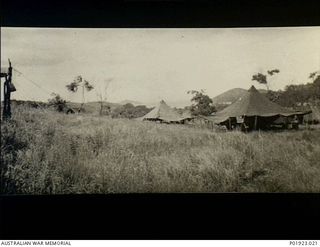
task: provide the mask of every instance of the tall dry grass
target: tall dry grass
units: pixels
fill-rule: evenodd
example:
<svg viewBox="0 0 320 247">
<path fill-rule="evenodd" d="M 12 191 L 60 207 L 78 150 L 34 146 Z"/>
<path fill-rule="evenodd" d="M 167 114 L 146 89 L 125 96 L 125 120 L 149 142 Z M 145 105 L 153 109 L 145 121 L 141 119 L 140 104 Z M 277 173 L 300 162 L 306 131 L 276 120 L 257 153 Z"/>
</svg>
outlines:
<svg viewBox="0 0 320 247">
<path fill-rule="evenodd" d="M 191 128 L 181 125 L 167 125 L 145 122 L 80 115 L 65 115 L 48 111 L 21 108 L 15 109 L 12 121 L 1 124 L 1 193 L 46 194 L 93 193 L 167 192 L 320 192 L 320 130 L 289 131 L 276 133 L 270 132 L 257 132 L 249 134 L 238 132 L 217 133 L 204 129 Z"/>
</svg>

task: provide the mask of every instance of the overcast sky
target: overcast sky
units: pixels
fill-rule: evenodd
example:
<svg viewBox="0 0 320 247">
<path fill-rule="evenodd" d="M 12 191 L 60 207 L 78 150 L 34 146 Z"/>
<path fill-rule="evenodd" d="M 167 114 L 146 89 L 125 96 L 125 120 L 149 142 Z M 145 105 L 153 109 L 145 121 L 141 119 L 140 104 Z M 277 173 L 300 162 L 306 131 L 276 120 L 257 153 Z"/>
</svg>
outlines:
<svg viewBox="0 0 320 247">
<path fill-rule="evenodd" d="M 170 29 L 75 29 L 31 28 L 1 28 L 1 67 L 7 66 L 7 58 L 11 59 L 13 67 L 24 74 L 20 75 L 14 71 L 14 83 L 18 90 L 12 94 L 12 98 L 45 101 L 50 97 L 50 92 L 55 92 L 71 101 L 81 101 L 81 95 L 67 92 L 65 85 L 73 80 L 75 76 L 81 75 L 94 84 L 96 90 L 86 94 L 86 101 L 97 101 L 97 93 L 109 81 L 109 96 L 108 101 L 117 102 L 127 99 L 149 104 L 163 99 L 177 105 L 190 99 L 186 91 L 204 89 L 209 96 L 213 97 L 225 91 L 237 87 L 248 89 L 252 84 L 259 88 L 264 88 L 255 81 L 251 81 L 252 75 L 259 72 L 264 73 L 268 70 L 276 68 L 281 71 L 270 80 L 272 90 L 282 89 L 288 84 L 305 83 L 309 81 L 308 75 L 312 72 L 320 69 L 320 27 L 297 28 L 260 28 Z M 26 78 L 40 85 L 42 90 L 30 82 Z"/>
</svg>

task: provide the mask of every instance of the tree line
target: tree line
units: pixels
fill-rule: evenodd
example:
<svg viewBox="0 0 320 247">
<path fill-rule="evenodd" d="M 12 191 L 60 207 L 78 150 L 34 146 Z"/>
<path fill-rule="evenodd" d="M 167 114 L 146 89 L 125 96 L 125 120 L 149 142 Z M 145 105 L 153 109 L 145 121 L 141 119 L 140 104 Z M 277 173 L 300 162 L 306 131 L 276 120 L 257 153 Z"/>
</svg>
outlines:
<svg viewBox="0 0 320 247">
<path fill-rule="evenodd" d="M 320 72 L 315 72 L 310 74 L 309 78 L 313 81 L 306 84 L 291 85 L 287 85 L 284 90 L 280 90 L 276 91 L 269 90 L 266 95 L 270 100 L 283 106 L 288 107 L 294 107 L 299 106 L 304 104 L 315 105 L 319 105 L 320 97 Z"/>
<path fill-rule="evenodd" d="M 276 91 L 270 90 L 269 78 L 281 72 L 277 69 L 267 70 L 267 74 L 257 73 L 252 76 L 252 80 L 257 82 L 266 86 L 267 90 L 265 96 L 270 100 L 284 107 L 295 107 L 307 104 L 316 105 L 320 105 L 320 70 L 309 74 L 309 78 L 311 82 L 305 84 L 293 85 L 287 85 L 284 90 L 280 90 Z M 112 108 L 106 103 L 107 99 L 107 93 L 110 80 L 109 80 L 105 87 L 103 92 L 97 92 L 98 101 L 100 105 L 99 115 L 108 115 L 115 118 L 133 118 L 142 117 L 154 108 L 149 108 L 144 105 L 135 106 L 129 103 Z M 217 111 L 217 106 L 213 105 L 213 100 L 202 90 L 198 91 L 192 90 L 187 92 L 187 93 L 192 95 L 191 104 L 183 109 L 176 109 L 181 112 L 185 110 L 190 111 L 193 116 L 201 115 L 206 116 L 211 115 Z M 85 94 L 94 89 L 94 85 L 81 76 L 77 76 L 74 81 L 66 85 L 67 90 L 73 93 L 77 93 L 79 88 L 81 89 L 82 97 L 82 102 L 78 111 L 80 112 L 84 110 Z M 49 99 L 49 105 L 54 107 L 57 111 L 62 112 L 68 111 L 67 101 L 58 94 L 53 93 L 51 99 Z"/>
</svg>

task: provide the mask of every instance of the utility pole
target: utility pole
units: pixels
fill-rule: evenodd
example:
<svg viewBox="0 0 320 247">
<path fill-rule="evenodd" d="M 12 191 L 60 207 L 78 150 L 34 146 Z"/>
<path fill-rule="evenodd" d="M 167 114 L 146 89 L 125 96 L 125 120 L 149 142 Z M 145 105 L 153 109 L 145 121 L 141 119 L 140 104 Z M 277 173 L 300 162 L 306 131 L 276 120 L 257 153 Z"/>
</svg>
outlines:
<svg viewBox="0 0 320 247">
<path fill-rule="evenodd" d="M 11 62 L 8 58 L 9 66 L 7 72 L 1 72 L 1 77 L 3 77 L 5 78 L 4 87 L 4 97 L 3 116 L 3 120 L 7 120 L 7 119 L 11 118 L 11 102 L 10 98 L 11 96 L 11 92 L 17 91 L 16 90 L 12 82 L 12 69 Z"/>
<path fill-rule="evenodd" d="M 83 80 L 82 82 L 82 78 L 81 77 L 82 86 L 81 84 L 82 90 L 82 101 L 79 111 L 80 114 L 82 110 L 85 102 L 85 95 L 84 97 L 85 90 L 85 86 Z"/>
</svg>

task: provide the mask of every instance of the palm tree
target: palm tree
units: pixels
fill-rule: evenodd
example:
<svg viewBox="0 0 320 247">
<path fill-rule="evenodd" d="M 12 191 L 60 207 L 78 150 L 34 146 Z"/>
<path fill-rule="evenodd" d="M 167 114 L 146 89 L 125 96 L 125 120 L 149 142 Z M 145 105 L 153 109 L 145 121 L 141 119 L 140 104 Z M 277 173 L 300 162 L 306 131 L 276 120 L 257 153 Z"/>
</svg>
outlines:
<svg viewBox="0 0 320 247">
<path fill-rule="evenodd" d="M 267 78 L 267 75 L 265 75 L 261 73 L 258 73 L 252 76 L 252 80 L 255 80 L 261 84 L 265 84 L 268 92 L 269 90 L 269 86 Z M 269 76 L 273 76 L 275 74 L 280 72 L 280 70 L 276 69 L 271 69 L 273 70 L 268 70 L 267 72 Z"/>
<path fill-rule="evenodd" d="M 77 92 L 79 87 L 83 88 L 82 89 L 82 103 L 80 107 L 79 111 L 80 113 L 82 109 L 84 104 L 85 98 L 84 96 L 85 90 L 88 92 L 92 90 L 94 88 L 92 84 L 90 84 L 87 80 L 83 79 L 81 75 L 75 78 L 74 81 L 67 85 L 66 86 L 68 91 L 75 93 Z"/>
</svg>

